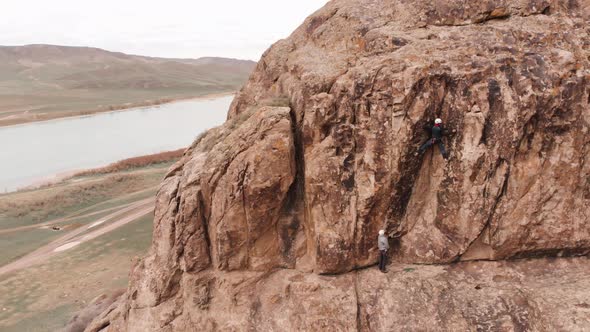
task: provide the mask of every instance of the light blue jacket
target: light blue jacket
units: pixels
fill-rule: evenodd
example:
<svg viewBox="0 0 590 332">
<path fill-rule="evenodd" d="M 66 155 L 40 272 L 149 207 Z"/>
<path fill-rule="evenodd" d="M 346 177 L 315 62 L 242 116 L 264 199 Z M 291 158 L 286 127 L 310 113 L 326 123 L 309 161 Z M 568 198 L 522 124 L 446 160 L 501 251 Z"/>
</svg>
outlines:
<svg viewBox="0 0 590 332">
<path fill-rule="evenodd" d="M 389 249 L 389 245 L 387 236 L 385 235 L 379 235 L 378 238 L 378 247 L 380 251 L 387 250 Z"/>
</svg>

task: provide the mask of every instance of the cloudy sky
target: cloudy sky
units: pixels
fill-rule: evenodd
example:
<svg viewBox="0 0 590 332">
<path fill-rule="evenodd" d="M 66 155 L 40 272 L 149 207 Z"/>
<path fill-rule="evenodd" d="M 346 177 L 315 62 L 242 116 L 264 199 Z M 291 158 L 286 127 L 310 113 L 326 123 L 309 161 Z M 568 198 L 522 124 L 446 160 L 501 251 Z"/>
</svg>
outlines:
<svg viewBox="0 0 590 332">
<path fill-rule="evenodd" d="M 2 18 L 0 22 L 0 45 L 21 45 L 38 43 L 79 46 L 91 46 L 134 54 L 167 57 L 184 57 L 219 56 L 257 60 L 265 49 L 278 39 L 287 37 L 310 14 L 324 5 L 328 0 L 302 0 L 292 1 L 270 0 L 114 0 L 87 1 L 81 0 L 7 0 L 2 5 Z"/>
</svg>

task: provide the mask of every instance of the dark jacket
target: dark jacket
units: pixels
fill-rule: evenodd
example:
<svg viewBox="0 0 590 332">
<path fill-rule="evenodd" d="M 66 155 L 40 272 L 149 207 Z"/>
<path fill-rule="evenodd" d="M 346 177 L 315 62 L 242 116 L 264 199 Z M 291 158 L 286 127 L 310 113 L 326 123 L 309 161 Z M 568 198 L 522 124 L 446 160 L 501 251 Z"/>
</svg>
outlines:
<svg viewBox="0 0 590 332">
<path fill-rule="evenodd" d="M 442 125 L 435 125 L 431 127 L 429 126 L 424 127 L 425 130 L 428 131 L 431 136 L 431 138 L 433 138 L 437 140 L 441 140 L 443 136 L 447 135 L 446 134 L 446 130 L 445 130 Z"/>
<path fill-rule="evenodd" d="M 431 130 L 432 136 L 434 138 L 438 140 L 441 140 L 444 134 L 442 126 L 438 125 L 440 126 L 434 125 Z"/>
</svg>

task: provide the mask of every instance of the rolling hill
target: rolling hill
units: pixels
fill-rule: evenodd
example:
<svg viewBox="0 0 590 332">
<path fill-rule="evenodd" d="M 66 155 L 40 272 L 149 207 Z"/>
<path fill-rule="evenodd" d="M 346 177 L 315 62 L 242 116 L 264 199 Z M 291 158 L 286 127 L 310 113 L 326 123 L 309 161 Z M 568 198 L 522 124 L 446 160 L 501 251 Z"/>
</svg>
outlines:
<svg viewBox="0 0 590 332">
<path fill-rule="evenodd" d="M 29 45 L 25 46 L 0 46 L 0 125 L 4 125 L 109 110 L 126 108 L 131 106 L 155 104 L 171 100 L 235 91 L 245 82 L 256 63 L 252 61 L 210 57 L 197 59 L 168 59 L 131 55 L 86 47 L 72 47 L 48 45 Z"/>
</svg>

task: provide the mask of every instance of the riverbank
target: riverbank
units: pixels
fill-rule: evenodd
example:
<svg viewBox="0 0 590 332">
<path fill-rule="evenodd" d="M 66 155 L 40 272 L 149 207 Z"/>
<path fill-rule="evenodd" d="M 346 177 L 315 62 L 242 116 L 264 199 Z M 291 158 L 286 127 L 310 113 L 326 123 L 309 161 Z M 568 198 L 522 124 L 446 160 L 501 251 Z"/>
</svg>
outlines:
<svg viewBox="0 0 590 332">
<path fill-rule="evenodd" d="M 131 172 L 135 170 L 140 170 L 149 167 L 153 167 L 157 168 L 163 165 L 169 165 L 179 159 L 183 155 L 186 148 L 182 148 L 176 150 L 141 156 L 124 159 L 110 164 L 106 166 L 82 170 L 72 170 L 41 179 L 27 186 L 15 191 L 15 193 L 37 190 L 61 184 L 63 182 L 70 181 L 77 182 L 86 177 L 93 176 L 113 174 L 119 172 Z"/>
<path fill-rule="evenodd" d="M 153 216 L 153 201 L 161 179 L 174 161 L 151 164 L 157 157 L 142 158 L 145 167 L 141 167 L 136 163 L 122 162 L 114 164 L 115 168 L 130 165 L 123 170 L 99 169 L 97 174 L 78 176 L 44 188 L 0 196 L 0 284 L 0 330 L 9 331 L 60 330 L 74 314 L 101 294 L 109 294 L 126 286 L 128 274 L 134 259 L 145 252 L 151 243 Z"/>
<path fill-rule="evenodd" d="M 233 96 L 225 94 L 225 98 L 216 95 L 175 102 L 158 106 L 145 107 L 124 111 L 114 111 L 92 115 L 23 124 L 0 128 L 0 141 L 8 142 L 0 152 L 0 191 L 10 192 L 33 185 L 37 186 L 41 183 L 55 182 L 68 176 L 71 172 L 105 166 L 116 161 L 135 156 L 144 156 L 165 151 L 171 151 L 189 146 L 199 134 L 206 130 L 220 125 L 226 120 L 227 112 Z"/>
<path fill-rule="evenodd" d="M 237 91 L 229 91 L 195 96 L 185 96 L 169 98 L 165 98 L 120 104 L 116 105 L 100 106 L 94 109 L 78 111 L 60 112 L 54 112 L 38 113 L 26 112 L 4 115 L 0 114 L 0 128 L 38 122 L 42 122 L 67 118 L 74 118 L 106 113 L 126 111 L 148 107 L 160 106 L 185 101 L 192 101 L 207 100 L 235 95 Z"/>
</svg>

